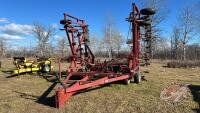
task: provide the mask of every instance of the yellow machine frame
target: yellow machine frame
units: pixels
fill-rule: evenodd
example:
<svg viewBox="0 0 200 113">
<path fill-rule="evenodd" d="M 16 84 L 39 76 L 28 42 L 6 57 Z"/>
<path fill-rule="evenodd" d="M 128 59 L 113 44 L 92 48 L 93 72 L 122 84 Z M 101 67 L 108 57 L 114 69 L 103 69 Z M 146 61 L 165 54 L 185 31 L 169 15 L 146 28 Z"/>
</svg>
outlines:
<svg viewBox="0 0 200 113">
<path fill-rule="evenodd" d="M 40 59 L 42 58 L 37 59 L 37 61 L 31 60 L 26 60 L 26 58 L 22 57 L 16 57 L 12 58 L 14 59 L 13 63 L 16 67 L 15 71 L 14 69 L 13 71 L 13 75 L 25 73 L 33 73 L 38 72 L 47 73 L 51 71 L 51 59 L 49 58 L 44 58 Z"/>
</svg>

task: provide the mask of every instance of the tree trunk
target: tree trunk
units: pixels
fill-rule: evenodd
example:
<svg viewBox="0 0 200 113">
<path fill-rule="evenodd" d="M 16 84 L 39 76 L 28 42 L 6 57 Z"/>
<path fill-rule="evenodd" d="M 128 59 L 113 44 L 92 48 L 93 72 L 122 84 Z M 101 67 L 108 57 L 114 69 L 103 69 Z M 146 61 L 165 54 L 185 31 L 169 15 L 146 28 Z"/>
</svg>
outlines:
<svg viewBox="0 0 200 113">
<path fill-rule="evenodd" d="M 119 53 L 120 49 L 118 47 L 117 52 L 118 50 L 118 55 L 119 57 Z"/>
<path fill-rule="evenodd" d="M 44 51 L 40 50 L 40 55 L 43 56 L 43 52 Z"/>
<path fill-rule="evenodd" d="M 185 44 L 183 44 L 183 59 L 185 62 L 186 58 L 186 51 Z"/>
<path fill-rule="evenodd" d="M 43 49 L 44 51 L 44 46 L 42 44 L 40 47 L 40 54 L 42 58 L 44 56 L 44 52 Z"/>
<path fill-rule="evenodd" d="M 108 52 L 109 52 L 109 60 L 113 59 L 112 58 L 112 48 L 110 48 Z"/>
<path fill-rule="evenodd" d="M 63 59 L 64 57 L 64 48 L 62 51 L 62 55 L 61 55 Z"/>
</svg>

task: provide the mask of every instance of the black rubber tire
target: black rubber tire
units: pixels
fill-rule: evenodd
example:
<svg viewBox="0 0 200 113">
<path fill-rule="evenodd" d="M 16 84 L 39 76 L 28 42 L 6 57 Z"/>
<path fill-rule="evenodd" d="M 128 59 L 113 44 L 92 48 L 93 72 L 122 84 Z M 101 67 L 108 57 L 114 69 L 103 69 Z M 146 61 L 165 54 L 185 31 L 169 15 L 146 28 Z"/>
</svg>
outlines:
<svg viewBox="0 0 200 113">
<path fill-rule="evenodd" d="M 151 24 L 151 22 L 149 21 L 140 21 L 139 24 L 141 26 L 150 26 Z"/>
<path fill-rule="evenodd" d="M 140 83 L 141 81 L 141 74 L 139 72 L 135 74 L 134 79 L 135 84 L 136 83 Z"/>
<path fill-rule="evenodd" d="M 140 9 L 140 13 L 143 15 L 154 15 L 156 12 L 156 10 L 152 8 L 145 8 L 141 10 Z"/>
<path fill-rule="evenodd" d="M 125 85 L 129 85 L 131 82 L 131 80 L 129 79 L 125 79 L 124 81 Z"/>
<path fill-rule="evenodd" d="M 51 65 L 47 64 L 48 65 L 43 65 L 42 71 L 45 73 L 51 72 Z"/>
<path fill-rule="evenodd" d="M 66 20 L 60 20 L 60 24 L 66 25 L 65 24 L 67 23 Z"/>
</svg>

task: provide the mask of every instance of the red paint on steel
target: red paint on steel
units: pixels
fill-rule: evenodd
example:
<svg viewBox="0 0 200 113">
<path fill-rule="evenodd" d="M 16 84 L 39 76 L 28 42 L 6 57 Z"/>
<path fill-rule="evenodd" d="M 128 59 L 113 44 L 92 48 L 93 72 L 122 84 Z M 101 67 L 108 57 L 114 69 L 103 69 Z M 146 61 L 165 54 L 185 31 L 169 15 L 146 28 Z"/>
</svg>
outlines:
<svg viewBox="0 0 200 113">
<path fill-rule="evenodd" d="M 140 13 L 138 7 L 134 4 L 133 3 L 133 8 L 128 19 L 129 23 L 130 21 L 132 25 L 132 47 L 129 55 L 127 60 L 129 61 L 128 64 L 119 63 L 117 60 L 113 60 L 109 62 L 107 62 L 95 64 L 94 61 L 95 58 L 87 43 L 89 39 L 88 35 L 88 25 L 85 24 L 85 21 L 65 13 L 64 16 L 64 22 L 61 24 L 64 24 L 64 29 L 66 32 L 71 51 L 72 56 L 71 54 L 72 59 L 71 64 L 67 70 L 68 74 L 64 81 L 61 84 L 63 85 L 57 89 L 56 92 L 56 107 L 60 108 L 65 106 L 64 105 L 65 101 L 66 101 L 75 93 L 83 89 L 90 88 L 96 86 L 114 82 L 116 81 L 128 79 L 132 79 L 139 70 L 139 62 L 140 40 L 140 27 L 138 24 L 137 19 L 140 18 Z M 69 87 L 65 87 L 69 83 L 73 83 Z M 116 66 L 120 71 L 121 72 L 115 71 L 115 70 Z M 74 39 L 77 37 L 79 39 Z"/>
</svg>

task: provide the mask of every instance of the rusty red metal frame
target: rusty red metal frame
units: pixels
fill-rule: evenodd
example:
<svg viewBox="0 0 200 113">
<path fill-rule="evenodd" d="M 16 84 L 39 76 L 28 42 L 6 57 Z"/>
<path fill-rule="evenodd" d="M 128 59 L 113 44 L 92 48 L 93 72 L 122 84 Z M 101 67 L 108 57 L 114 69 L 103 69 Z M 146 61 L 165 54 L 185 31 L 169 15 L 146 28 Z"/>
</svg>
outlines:
<svg viewBox="0 0 200 113">
<path fill-rule="evenodd" d="M 132 79 L 139 70 L 139 61 L 140 39 L 140 28 L 137 22 L 137 19 L 140 18 L 140 14 L 139 10 L 135 4 L 133 4 L 133 9 L 128 19 L 128 21 L 132 23 L 132 48 L 130 53 L 127 59 L 128 60 L 128 64 L 119 63 L 117 60 L 112 60 L 112 61 L 99 64 L 95 64 L 94 61 L 94 56 L 91 51 L 88 45 L 87 46 L 88 36 L 88 27 L 85 23 L 85 21 L 65 13 L 64 16 L 64 20 L 60 23 L 64 24 L 64 29 L 66 32 L 71 51 L 72 57 L 72 61 L 70 66 L 67 70 L 69 74 L 67 76 L 64 81 L 58 80 L 62 83 L 61 84 L 56 91 L 56 108 L 60 108 L 64 107 L 64 103 L 74 94 L 81 90 L 113 82 L 123 80 L 128 80 Z M 75 34 L 77 35 L 78 40 L 78 45 L 76 45 Z M 114 69 L 118 68 L 119 72 Z M 76 21 L 69 20 L 72 19 Z M 84 49 L 81 48 L 84 47 Z"/>
<path fill-rule="evenodd" d="M 63 21 L 65 25 L 64 24 L 64 29 L 66 32 L 69 44 L 71 51 L 71 57 L 72 61 L 70 66 L 67 71 L 70 72 L 72 72 L 77 71 L 83 67 L 84 63 L 94 64 L 94 56 L 92 52 L 87 44 L 89 40 L 88 37 L 89 36 L 88 31 L 88 25 L 85 24 L 85 21 L 75 17 L 68 14 L 64 13 L 64 19 Z"/>
<path fill-rule="evenodd" d="M 139 58 L 140 42 L 140 27 L 137 22 L 137 19 L 140 18 L 140 13 L 138 8 L 134 3 L 132 7 L 133 7 L 133 8 L 128 19 L 128 21 L 132 23 L 132 37 L 133 35 L 132 40 L 133 40 L 132 43 L 133 41 L 132 45 L 132 49 L 130 53 L 128 59 L 129 57 L 130 62 L 129 60 L 129 67 L 132 71 L 133 70 L 138 67 L 138 71 L 139 69 Z"/>
</svg>

